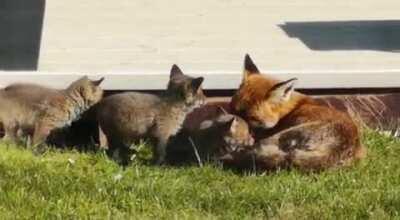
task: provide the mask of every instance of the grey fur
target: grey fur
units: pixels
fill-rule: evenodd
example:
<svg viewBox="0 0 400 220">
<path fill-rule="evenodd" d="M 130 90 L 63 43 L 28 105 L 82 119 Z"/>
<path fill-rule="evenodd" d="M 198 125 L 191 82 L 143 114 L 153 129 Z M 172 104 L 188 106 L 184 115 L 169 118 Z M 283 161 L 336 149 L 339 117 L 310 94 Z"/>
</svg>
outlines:
<svg viewBox="0 0 400 220">
<path fill-rule="evenodd" d="M 0 121 L 5 133 L 5 137 L 15 142 L 21 136 L 33 136 L 33 145 L 41 144 L 47 137 L 53 129 L 61 128 L 70 125 L 72 121 L 77 120 L 81 115 L 85 111 L 100 100 L 103 93 L 102 89 L 98 86 L 102 80 L 96 81 L 91 81 L 85 76 L 70 84 L 68 88 L 60 90 L 49 88 L 34 84 L 19 83 L 10 85 L 0 90 Z"/>
<path fill-rule="evenodd" d="M 133 143 L 137 142 L 141 139 L 146 138 L 156 142 L 154 148 L 154 161 L 157 165 L 163 163 L 165 156 L 165 148 L 170 137 L 175 135 L 179 130 L 187 114 L 197 107 L 204 103 L 205 97 L 202 92 L 200 85 L 203 80 L 203 77 L 194 78 L 184 75 L 175 64 L 171 70 L 170 82 L 166 91 L 160 95 L 155 95 L 142 93 L 132 92 L 123 93 L 110 96 L 101 101 L 98 108 L 98 120 L 100 128 L 107 138 L 109 155 L 112 155 L 114 151 L 118 150 L 124 166 L 128 163 L 131 153 L 129 148 Z"/>
</svg>

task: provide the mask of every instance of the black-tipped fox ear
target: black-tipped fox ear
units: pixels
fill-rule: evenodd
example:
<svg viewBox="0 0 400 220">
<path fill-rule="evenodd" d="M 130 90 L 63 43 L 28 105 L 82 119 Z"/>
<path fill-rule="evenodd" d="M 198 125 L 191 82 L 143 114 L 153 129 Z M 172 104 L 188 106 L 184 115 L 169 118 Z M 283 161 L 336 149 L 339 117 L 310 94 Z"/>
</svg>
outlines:
<svg viewBox="0 0 400 220">
<path fill-rule="evenodd" d="M 223 115 L 217 118 L 216 120 L 218 128 L 222 131 L 222 130 L 226 131 L 230 130 L 234 123 L 236 123 L 236 119 L 235 116 L 227 114 L 228 115 Z"/>
<path fill-rule="evenodd" d="M 96 80 L 92 81 L 93 85 L 98 86 L 101 84 L 104 79 L 104 77 L 102 77 L 98 80 Z"/>
<path fill-rule="evenodd" d="M 174 64 L 171 69 L 170 74 L 170 79 L 175 78 L 179 76 L 180 76 L 184 75 L 181 69 L 175 64 Z"/>
<path fill-rule="evenodd" d="M 236 121 L 235 117 L 233 117 L 227 121 L 223 123 L 223 126 L 227 129 L 231 129 L 232 126 L 235 122 Z"/>
<path fill-rule="evenodd" d="M 245 55 L 244 68 L 245 70 L 252 73 L 260 73 L 259 69 L 257 67 L 254 63 L 249 54 L 247 54 Z"/>
<path fill-rule="evenodd" d="M 267 95 L 267 99 L 272 102 L 278 103 L 287 101 L 289 100 L 294 89 L 294 85 L 297 80 L 297 78 L 293 78 L 282 82 L 280 82 L 273 86 L 270 91 Z"/>
<path fill-rule="evenodd" d="M 203 77 L 199 77 L 194 79 L 193 79 L 191 83 L 193 90 L 196 91 L 198 90 L 204 80 L 204 79 Z"/>
<path fill-rule="evenodd" d="M 244 65 L 243 76 L 242 81 L 246 81 L 250 75 L 255 74 L 259 74 L 260 72 L 256 65 L 255 65 L 253 61 L 249 55 L 250 54 L 246 54 L 245 56 Z"/>
</svg>

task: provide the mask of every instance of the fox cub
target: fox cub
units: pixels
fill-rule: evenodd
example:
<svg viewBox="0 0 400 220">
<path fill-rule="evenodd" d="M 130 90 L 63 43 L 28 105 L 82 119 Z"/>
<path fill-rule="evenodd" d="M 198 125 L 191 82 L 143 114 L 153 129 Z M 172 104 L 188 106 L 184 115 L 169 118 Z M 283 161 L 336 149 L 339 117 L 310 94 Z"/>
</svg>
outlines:
<svg viewBox="0 0 400 220">
<path fill-rule="evenodd" d="M 179 130 L 187 114 L 204 103 L 205 99 L 201 86 L 204 77 L 193 78 L 182 73 L 178 66 L 173 65 L 170 74 L 170 79 L 166 90 L 160 95 L 155 95 L 142 93 L 132 92 L 123 93 L 109 96 L 105 98 L 99 103 L 98 109 L 98 121 L 101 131 L 105 134 L 108 144 L 108 155 L 113 156 L 118 155 L 123 165 L 128 163 L 131 152 L 129 149 L 131 145 L 143 138 L 148 138 L 155 143 L 153 150 L 153 159 L 156 164 L 160 164 L 164 162 L 166 151 L 166 146 L 170 137 L 175 135 Z"/>
<path fill-rule="evenodd" d="M 217 103 L 208 103 L 200 108 L 198 108 L 188 115 L 184 122 L 182 130 L 169 142 L 167 149 L 167 163 L 175 165 L 191 164 L 197 162 L 217 162 L 221 156 L 240 147 L 250 146 L 254 144 L 254 140 L 250 133 L 248 125 L 244 120 L 237 116 L 230 114 L 221 106 Z"/>
<path fill-rule="evenodd" d="M 82 113 L 102 99 L 103 91 L 99 86 L 104 78 L 94 81 L 85 76 L 70 84 L 68 89 L 60 90 L 49 88 L 34 84 L 12 84 L 0 90 L 0 121 L 5 134 L 4 138 L 16 141 L 18 137 L 25 136 L 32 137 L 32 145 L 37 145 L 43 143 L 54 129 L 62 128 L 69 125 L 80 117 Z"/>
<path fill-rule="evenodd" d="M 237 113 L 245 118 L 256 131 L 257 143 L 253 148 L 243 148 L 225 155 L 222 159 L 227 163 L 238 165 L 254 164 L 263 169 L 273 169 L 283 167 L 296 167 L 303 170 L 320 170 L 326 168 L 346 165 L 353 161 L 362 157 L 364 153 L 364 149 L 360 142 L 360 134 L 357 126 L 347 114 L 320 104 L 310 97 L 294 91 L 293 89 L 296 78 L 281 82 L 260 74 L 259 70 L 248 55 L 246 55 L 243 79 L 239 89 L 232 99 L 231 106 Z"/>
</svg>

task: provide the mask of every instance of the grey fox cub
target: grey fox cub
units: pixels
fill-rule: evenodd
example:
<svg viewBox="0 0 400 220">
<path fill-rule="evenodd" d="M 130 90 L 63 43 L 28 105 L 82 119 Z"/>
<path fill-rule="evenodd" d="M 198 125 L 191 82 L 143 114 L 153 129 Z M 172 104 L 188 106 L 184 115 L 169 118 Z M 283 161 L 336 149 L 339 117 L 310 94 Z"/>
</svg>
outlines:
<svg viewBox="0 0 400 220">
<path fill-rule="evenodd" d="M 242 147 L 252 146 L 254 144 L 254 140 L 251 135 L 248 124 L 241 118 L 235 115 L 230 114 L 217 102 L 211 102 L 197 109 L 188 115 L 183 125 L 182 129 L 169 143 L 167 149 L 167 163 L 174 165 L 178 165 L 191 164 L 195 162 L 218 162 L 223 155 Z"/>
<path fill-rule="evenodd" d="M 108 144 L 108 153 L 110 156 L 118 153 L 123 165 L 128 163 L 131 152 L 129 149 L 131 145 L 143 138 L 147 138 L 156 142 L 153 149 L 154 163 L 159 164 L 164 163 L 166 145 L 170 137 L 176 134 L 179 130 L 187 114 L 197 107 L 203 104 L 205 100 L 201 86 L 203 81 L 203 77 L 194 78 L 183 74 L 177 65 L 173 65 L 170 74 L 170 79 L 167 88 L 162 94 L 158 95 L 134 92 L 127 92 L 109 96 L 105 98 L 99 103 L 97 111 L 98 121 L 101 131 L 105 134 Z"/>
<path fill-rule="evenodd" d="M 95 81 L 89 80 L 87 75 L 70 84 L 67 89 L 60 90 L 49 88 L 34 84 L 23 84 L 19 83 L 10 85 L 0 90 L 0 119 L 1 125 L 4 130 L 5 134 L 4 138 L 16 141 L 19 136 L 33 136 L 33 145 L 37 145 L 43 143 L 54 129 L 64 127 L 68 125 L 79 118 L 83 112 L 87 110 L 101 99 L 104 91 L 99 87 L 104 78 Z"/>
</svg>

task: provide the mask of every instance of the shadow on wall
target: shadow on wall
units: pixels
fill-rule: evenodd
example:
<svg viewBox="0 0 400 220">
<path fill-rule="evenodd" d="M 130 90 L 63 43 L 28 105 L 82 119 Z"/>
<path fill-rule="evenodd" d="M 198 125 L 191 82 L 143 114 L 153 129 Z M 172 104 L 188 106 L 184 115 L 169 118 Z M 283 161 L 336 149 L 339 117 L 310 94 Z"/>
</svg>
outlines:
<svg viewBox="0 0 400 220">
<path fill-rule="evenodd" d="M 45 0 L 0 0 L 0 70 L 37 70 L 39 54 L 43 20 L 45 8 Z"/>
<path fill-rule="evenodd" d="M 400 20 L 370 20 L 366 21 L 338 21 L 304 22 L 287 22 L 283 25 L 279 25 L 286 33 L 290 38 L 297 38 L 303 42 L 309 49 L 314 50 L 371 50 L 393 52 L 400 52 Z"/>
</svg>

